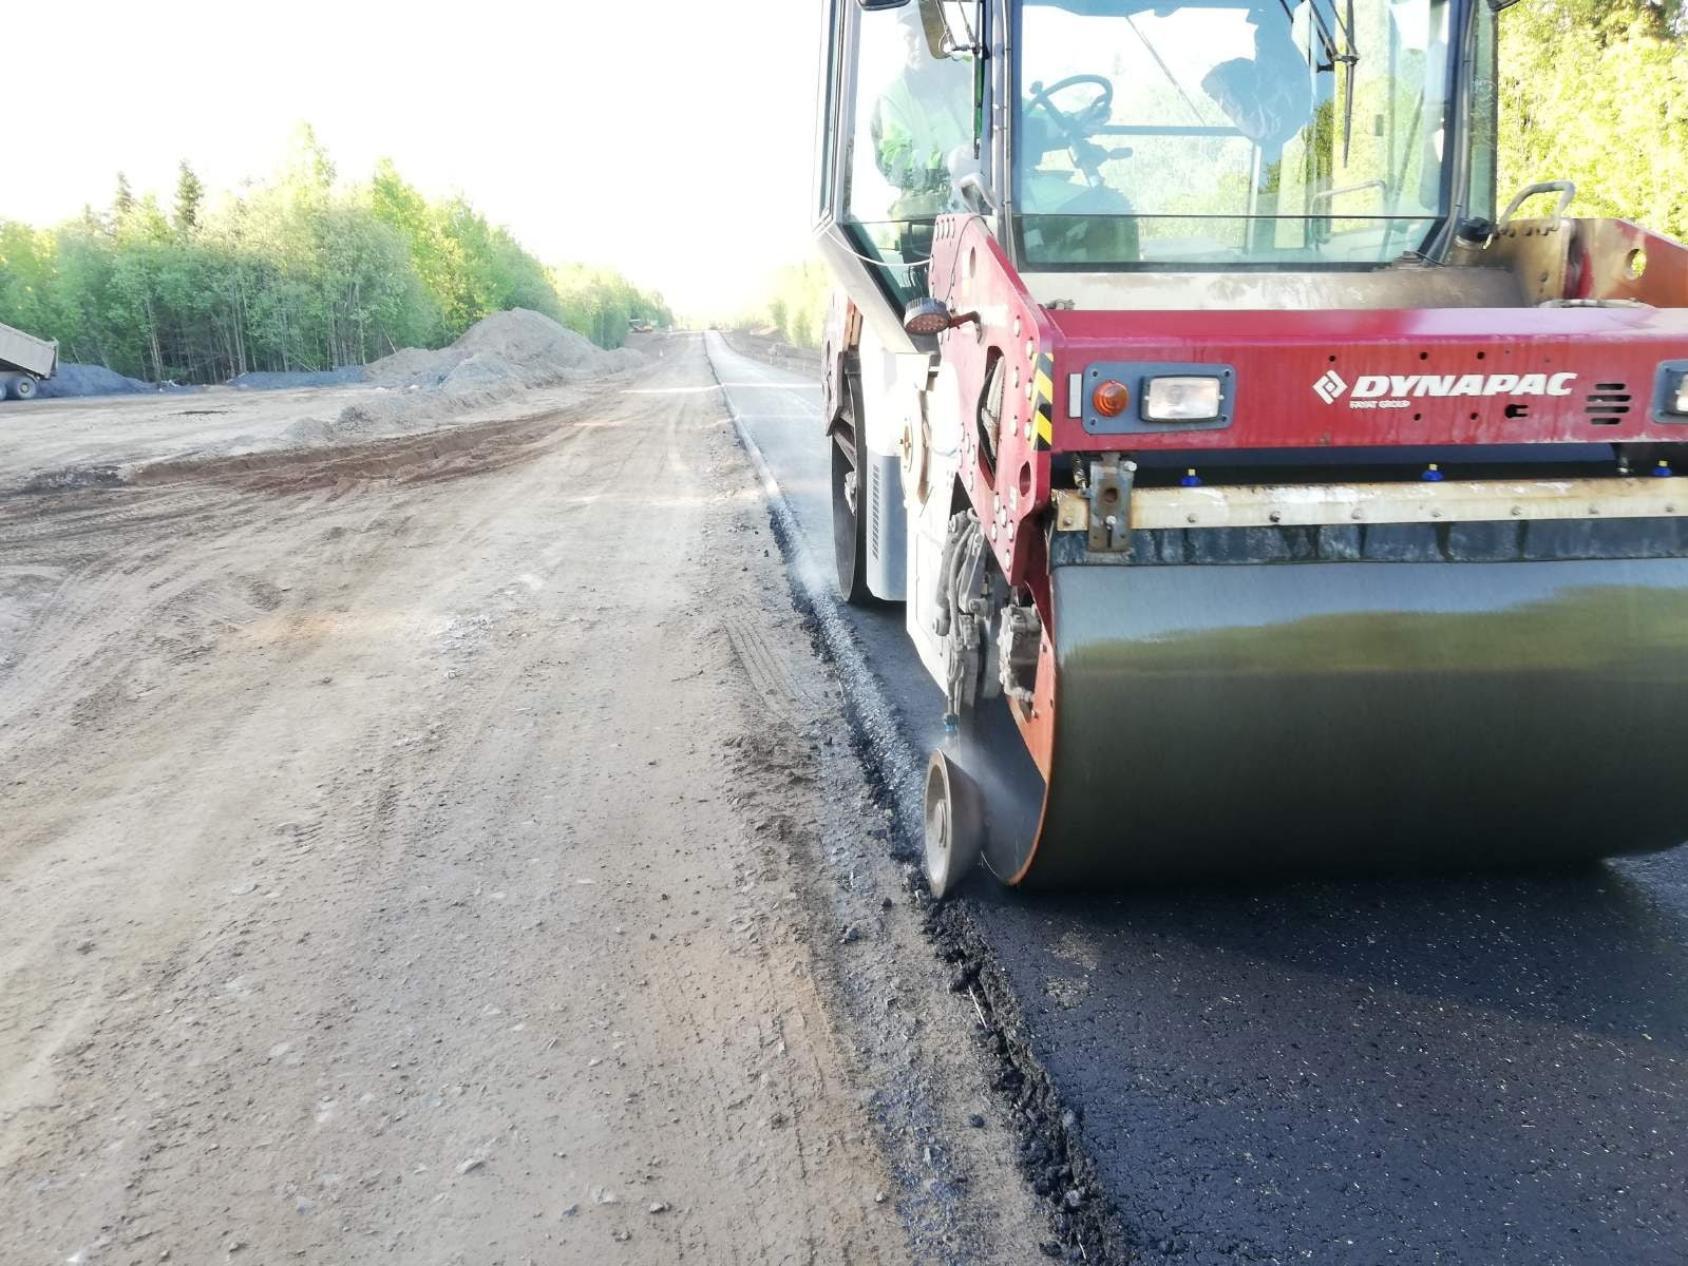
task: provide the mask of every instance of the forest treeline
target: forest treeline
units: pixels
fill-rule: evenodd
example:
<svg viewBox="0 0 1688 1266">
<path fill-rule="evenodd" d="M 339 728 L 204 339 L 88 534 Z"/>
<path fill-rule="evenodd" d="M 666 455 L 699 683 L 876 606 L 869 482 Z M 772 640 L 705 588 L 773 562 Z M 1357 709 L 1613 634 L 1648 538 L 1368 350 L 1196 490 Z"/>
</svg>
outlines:
<svg viewBox="0 0 1688 1266">
<path fill-rule="evenodd" d="M 545 313 L 608 348 L 620 345 L 634 317 L 666 325 L 672 318 L 660 296 L 640 291 L 616 272 L 577 266 L 549 269 L 463 199 L 428 200 L 385 161 L 365 184 L 343 185 L 313 131 L 304 127 L 283 172 L 214 201 L 185 161 L 168 207 L 153 195 L 138 196 L 120 175 L 111 206 L 47 230 L 0 219 L 0 321 L 60 341 L 62 359 L 104 365 L 132 377 L 200 383 L 219 382 L 252 370 L 319 370 L 367 362 L 405 346 L 443 346 L 490 312 L 521 306 Z"/>
<path fill-rule="evenodd" d="M 1520 0 L 1500 16 L 1500 70 L 1499 199 L 1504 204 L 1516 190 L 1541 180 L 1570 179 L 1578 186 L 1578 213 L 1632 219 L 1683 241 L 1688 236 L 1688 0 Z M 775 279 L 770 298 L 750 323 L 771 325 L 793 344 L 815 347 L 821 343 L 829 286 L 824 267 L 814 262 L 782 269 Z"/>
<path fill-rule="evenodd" d="M 1523 0 L 1501 14 L 1500 198 L 1504 204 L 1514 191 L 1538 180 L 1571 179 L 1578 187 L 1576 210 L 1583 215 L 1627 218 L 1679 239 L 1688 240 L 1688 37 L 1688 7 L 1680 0 Z"/>
<path fill-rule="evenodd" d="M 788 342 L 796 346 L 815 348 L 821 347 L 832 288 L 828 270 L 820 262 L 813 260 L 781 268 L 775 276 L 772 297 L 768 302 L 763 320 L 751 324 L 770 324 Z"/>
</svg>

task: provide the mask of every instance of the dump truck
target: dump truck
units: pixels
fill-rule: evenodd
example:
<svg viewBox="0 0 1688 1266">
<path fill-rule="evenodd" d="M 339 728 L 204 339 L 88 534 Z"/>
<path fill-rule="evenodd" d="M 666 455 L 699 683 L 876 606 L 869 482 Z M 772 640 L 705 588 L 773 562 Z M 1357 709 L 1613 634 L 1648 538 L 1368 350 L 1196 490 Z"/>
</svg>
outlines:
<svg viewBox="0 0 1688 1266">
<path fill-rule="evenodd" d="M 40 339 L 4 324 L 0 324 L 0 399 L 28 400 L 34 397 L 39 382 L 54 377 L 58 364 L 58 342 Z"/>
<path fill-rule="evenodd" d="M 1574 215 L 1575 187 L 1548 171 L 1520 190 L 1497 189 L 1498 41 L 1508 2 L 1471 0 L 832 0 L 824 44 L 815 238 L 837 284 L 822 360 L 838 586 L 852 603 L 904 603 L 907 634 L 944 696 L 945 736 L 926 771 L 924 862 L 933 893 L 949 894 L 979 859 L 1005 884 L 1065 888 L 1292 873 L 1365 873 L 1556 865 L 1675 847 L 1688 832 L 1688 248 L 1633 222 Z"/>
</svg>

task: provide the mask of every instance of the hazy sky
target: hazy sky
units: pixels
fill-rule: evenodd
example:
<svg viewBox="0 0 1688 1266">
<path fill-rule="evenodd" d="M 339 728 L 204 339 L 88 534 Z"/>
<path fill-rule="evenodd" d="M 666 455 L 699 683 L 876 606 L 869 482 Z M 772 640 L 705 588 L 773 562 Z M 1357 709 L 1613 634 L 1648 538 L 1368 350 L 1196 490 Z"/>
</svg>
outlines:
<svg viewBox="0 0 1688 1266">
<path fill-rule="evenodd" d="M 462 192 L 548 263 L 571 259 L 611 264 L 690 311 L 730 310 L 754 299 L 771 268 L 802 256 L 808 237 L 815 80 L 821 15 L 817 0 L 570 0 L 374 3 L 363 0 L 158 0 L 151 4 L 63 1 L 44 10 L 53 31 L 26 56 L 6 58 L 1 99 L 52 138 L 45 148 L 0 170 L 0 217 L 48 223 L 109 203 L 117 171 L 168 201 L 178 160 L 186 157 L 214 191 L 274 170 L 297 121 L 311 121 L 344 178 L 363 179 L 382 155 L 428 193 Z"/>
</svg>

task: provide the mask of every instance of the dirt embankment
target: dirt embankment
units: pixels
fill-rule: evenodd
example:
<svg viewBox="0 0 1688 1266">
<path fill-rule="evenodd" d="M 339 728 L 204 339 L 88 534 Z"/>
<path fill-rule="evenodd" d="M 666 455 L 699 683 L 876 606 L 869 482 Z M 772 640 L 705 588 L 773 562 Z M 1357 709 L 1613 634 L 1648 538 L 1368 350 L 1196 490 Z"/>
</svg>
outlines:
<svg viewBox="0 0 1688 1266">
<path fill-rule="evenodd" d="M 0 498 L 0 777 L 7 803 L 0 867 L 0 1262 L 708 1263 L 1036 1260 L 1039 1216 L 1015 1178 L 970 1034 L 975 1019 L 926 950 L 879 843 L 863 831 L 837 699 L 794 620 L 756 486 L 728 437 L 695 338 L 655 348 L 646 380 L 612 380 L 547 415 L 527 395 L 503 418 L 365 444 L 191 463 L 141 485 Z"/>
<path fill-rule="evenodd" d="M 637 366 L 645 358 L 627 347 L 608 352 L 542 314 L 519 308 L 483 319 L 449 347 L 437 350 L 405 349 L 365 367 L 365 380 L 376 392 L 346 405 L 332 423 L 319 429 L 301 429 L 295 439 L 338 439 L 414 429 L 428 420 L 472 408 L 500 403 L 518 392 L 594 380 Z"/>
<path fill-rule="evenodd" d="M 486 317 L 451 346 L 438 350 L 407 348 L 367 365 L 351 365 L 316 371 L 252 371 L 238 375 L 225 385 L 241 390 L 287 390 L 372 384 L 386 387 L 437 386 L 461 363 L 477 356 L 481 362 L 473 376 L 483 385 L 499 379 L 532 387 L 557 381 L 553 371 L 593 374 L 611 372 L 633 361 L 623 348 L 608 353 L 544 315 L 527 309 L 513 309 Z M 101 365 L 62 361 L 53 377 L 38 384 L 39 399 L 63 399 L 165 392 L 197 392 L 208 388 L 145 381 L 129 377 Z"/>
<path fill-rule="evenodd" d="M 542 314 L 517 309 L 486 317 L 449 348 L 430 351 L 407 349 L 359 370 L 357 384 L 318 385 L 314 375 L 271 375 L 264 391 L 233 387 L 9 404 L 0 409 L 0 493 L 114 485 L 135 481 L 160 464 L 174 469 L 189 463 L 424 432 L 492 421 L 515 408 L 541 414 L 578 403 L 582 389 L 643 364 L 642 354 L 629 348 L 606 352 Z"/>
</svg>

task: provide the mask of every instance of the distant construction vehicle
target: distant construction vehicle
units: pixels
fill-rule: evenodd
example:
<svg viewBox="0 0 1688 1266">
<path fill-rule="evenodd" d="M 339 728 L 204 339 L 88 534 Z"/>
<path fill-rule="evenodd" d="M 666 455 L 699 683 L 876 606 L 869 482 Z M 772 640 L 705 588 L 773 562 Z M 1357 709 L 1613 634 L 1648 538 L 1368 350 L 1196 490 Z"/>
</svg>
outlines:
<svg viewBox="0 0 1688 1266">
<path fill-rule="evenodd" d="M 834 0 L 826 42 L 817 238 L 839 285 L 823 359 L 839 586 L 852 602 L 906 602 L 906 629 L 945 697 L 949 737 L 927 770 L 925 863 L 933 892 L 947 894 L 979 855 L 1004 883 L 1065 887 L 1254 874 L 1556 864 L 1673 847 L 1688 831 L 1688 248 L 1630 222 L 1568 216 L 1574 188 L 1550 179 L 1496 205 L 1500 22 L 1498 0 Z M 1519 214 L 1526 201 L 1551 193 L 1559 205 L 1544 219 Z"/>
<path fill-rule="evenodd" d="M 42 340 L 5 324 L 0 324 L 0 399 L 28 400 L 35 396 L 39 382 L 53 377 L 58 367 L 58 345 L 56 341 Z"/>
</svg>

